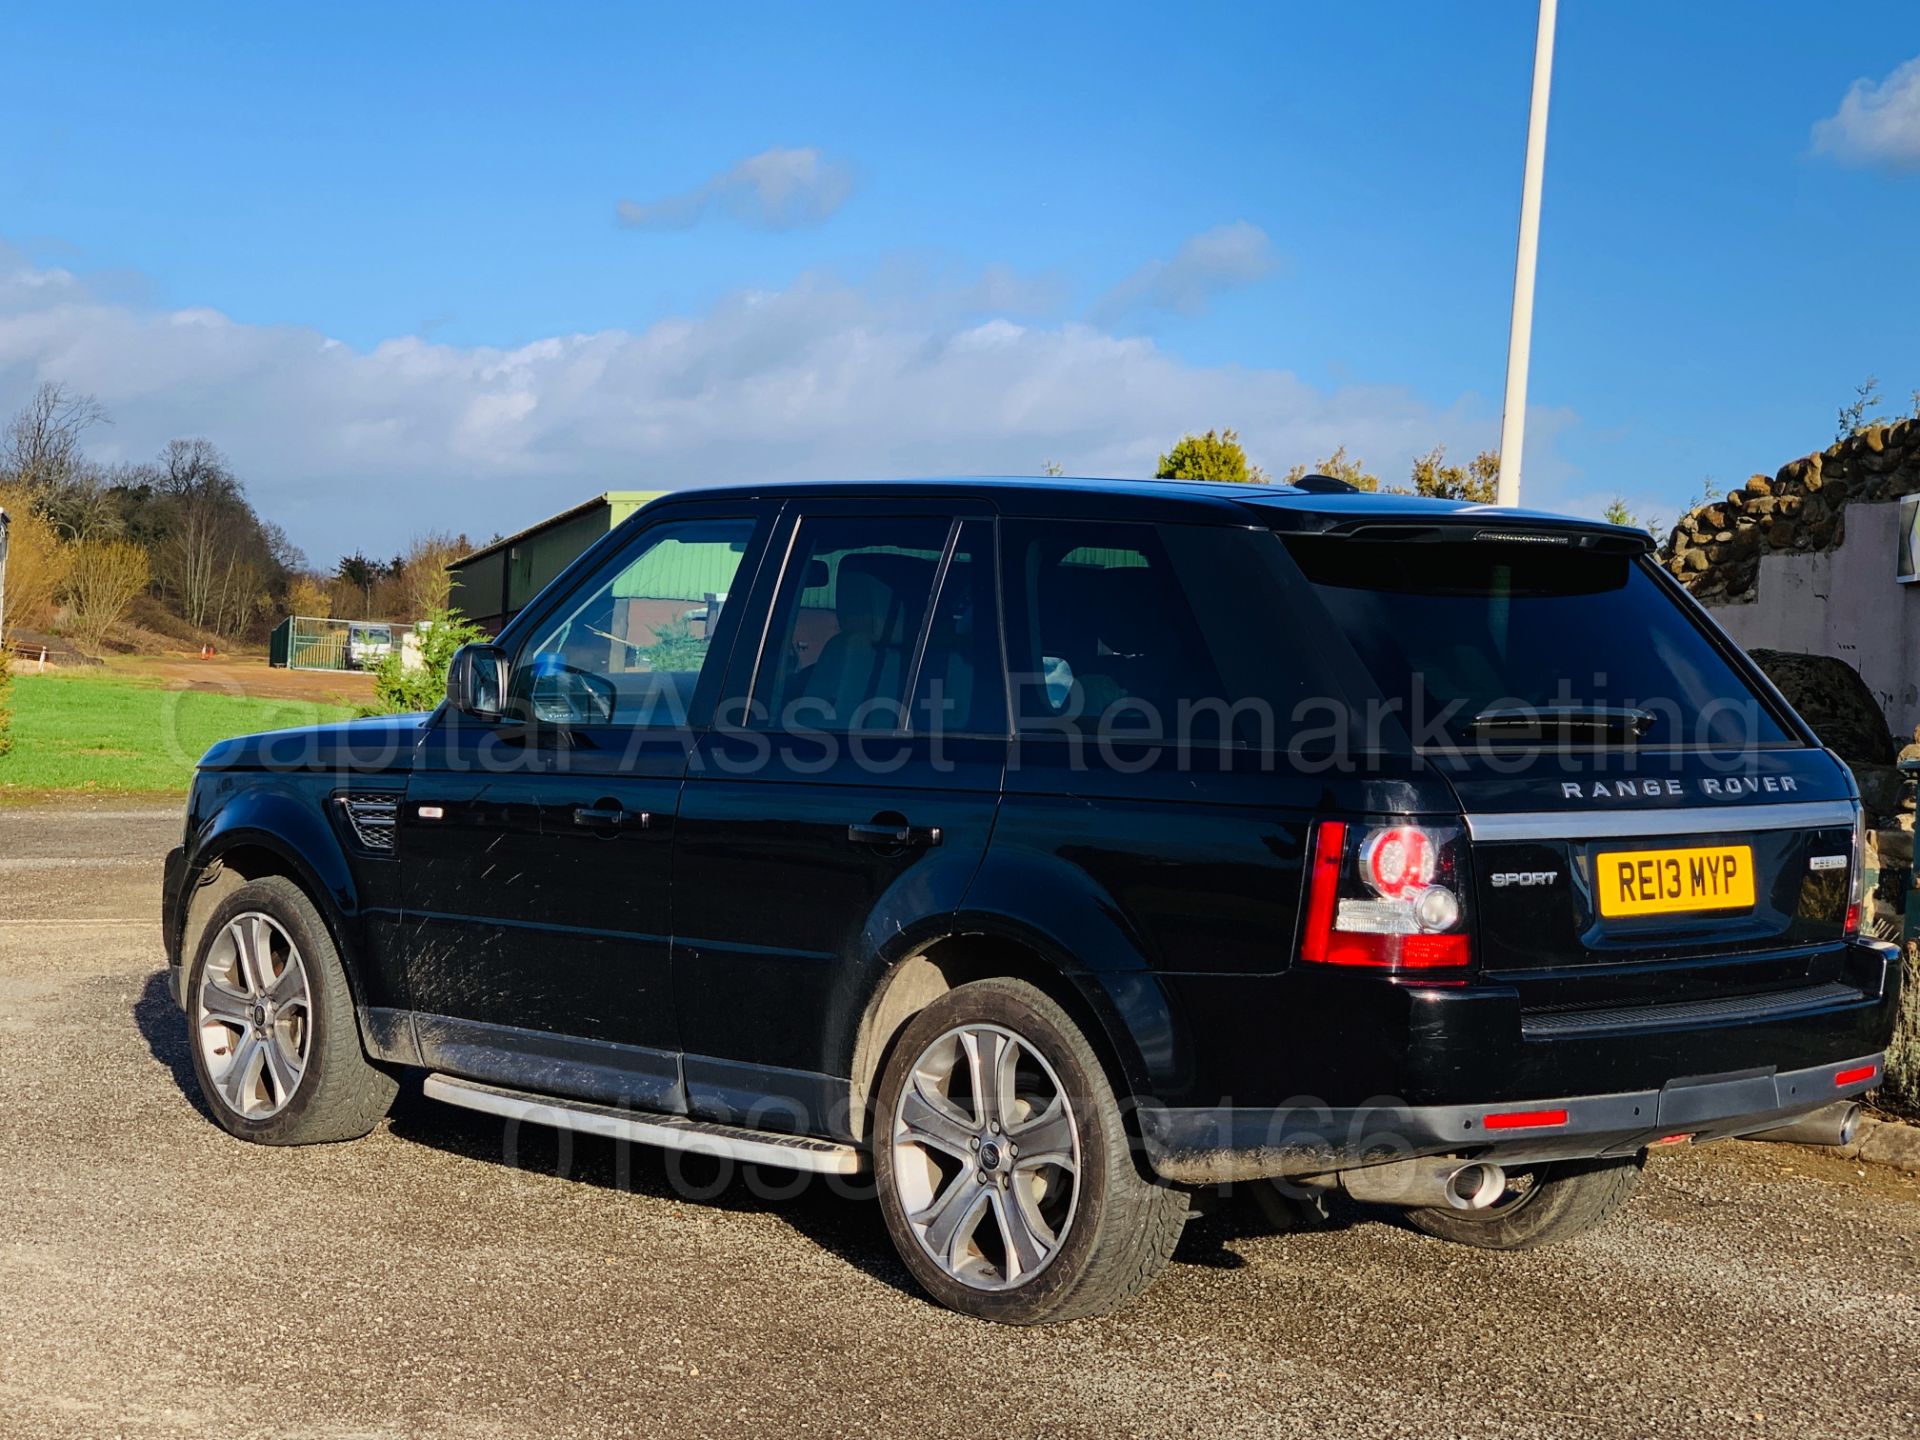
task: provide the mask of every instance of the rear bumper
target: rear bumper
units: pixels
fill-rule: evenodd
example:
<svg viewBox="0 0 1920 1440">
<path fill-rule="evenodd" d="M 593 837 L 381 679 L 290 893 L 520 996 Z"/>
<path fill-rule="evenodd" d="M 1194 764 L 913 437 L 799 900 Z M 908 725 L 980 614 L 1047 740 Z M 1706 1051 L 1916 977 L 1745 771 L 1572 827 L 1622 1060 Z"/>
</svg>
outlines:
<svg viewBox="0 0 1920 1440">
<path fill-rule="evenodd" d="M 1445 1105 L 1406 1105 L 1390 1101 L 1341 1109 L 1307 1105 L 1273 1108 L 1174 1109 L 1144 1105 L 1138 1121 L 1149 1162 L 1162 1178 L 1178 1184 L 1208 1185 L 1275 1177 L 1319 1174 L 1425 1155 L 1450 1154 L 1517 1164 L 1563 1159 L 1629 1156 L 1661 1140 L 1685 1135 L 1697 1143 L 1771 1128 L 1832 1103 L 1856 1097 L 1880 1083 L 1884 1057 L 1879 1052 L 1788 1072 L 1765 1069 L 1676 1079 L 1656 1089 Z"/>
<path fill-rule="evenodd" d="M 1903 967 L 1895 946 L 1864 940 L 1660 970 L 1658 989 L 1636 978 L 1569 977 L 1562 992 L 1577 989 L 1589 1002 L 1576 1007 L 1527 1008 L 1525 987 L 1497 976 L 1467 985 L 1408 984 L 1295 972 L 1272 979 L 1192 983 L 1176 991 L 1195 1028 L 1228 1042 L 1194 1054 L 1193 1074 L 1213 1081 L 1136 1093 L 1145 1155 L 1162 1178 L 1192 1184 L 1318 1173 L 1422 1155 L 1457 1154 L 1516 1162 L 1623 1155 L 1678 1133 L 1709 1139 L 1763 1129 L 1874 1087 L 1893 1030 Z M 1566 1112 L 1552 1124 L 1487 1130 L 1486 1115 L 1533 1111 Z M 1834 1079 L 1868 1066 L 1872 1073 L 1841 1086 Z M 1632 980 L 1639 1003 L 1615 1003 Z"/>
</svg>

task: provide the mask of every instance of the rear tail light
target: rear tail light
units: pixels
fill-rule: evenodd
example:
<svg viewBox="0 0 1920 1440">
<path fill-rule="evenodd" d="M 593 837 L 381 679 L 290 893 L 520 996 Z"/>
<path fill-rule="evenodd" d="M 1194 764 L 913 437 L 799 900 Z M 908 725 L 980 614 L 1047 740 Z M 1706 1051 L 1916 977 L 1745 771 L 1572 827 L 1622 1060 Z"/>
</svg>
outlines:
<svg viewBox="0 0 1920 1440">
<path fill-rule="evenodd" d="M 1426 971 L 1469 966 L 1472 959 L 1465 904 L 1464 837 L 1458 828 L 1395 824 L 1369 826 L 1329 820 L 1315 826 L 1300 956 L 1302 962 L 1401 971 Z"/>
<path fill-rule="evenodd" d="M 1860 934 L 1865 900 L 1865 822 L 1863 808 L 1857 802 L 1854 807 L 1854 819 L 1849 866 L 1849 892 L 1844 924 L 1844 937 L 1853 938 Z"/>
</svg>

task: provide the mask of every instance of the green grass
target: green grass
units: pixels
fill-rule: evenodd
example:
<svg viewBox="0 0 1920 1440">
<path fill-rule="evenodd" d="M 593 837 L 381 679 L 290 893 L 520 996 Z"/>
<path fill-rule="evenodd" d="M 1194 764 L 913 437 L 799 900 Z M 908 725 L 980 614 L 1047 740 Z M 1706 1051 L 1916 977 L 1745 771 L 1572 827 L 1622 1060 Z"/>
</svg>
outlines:
<svg viewBox="0 0 1920 1440">
<path fill-rule="evenodd" d="M 354 711 L 344 706 L 158 688 L 132 677 L 94 674 L 15 675 L 13 685 L 13 751 L 0 759 L 0 801 L 56 793 L 182 793 L 188 788 L 196 761 L 213 743 L 236 735 L 350 718 Z"/>
</svg>

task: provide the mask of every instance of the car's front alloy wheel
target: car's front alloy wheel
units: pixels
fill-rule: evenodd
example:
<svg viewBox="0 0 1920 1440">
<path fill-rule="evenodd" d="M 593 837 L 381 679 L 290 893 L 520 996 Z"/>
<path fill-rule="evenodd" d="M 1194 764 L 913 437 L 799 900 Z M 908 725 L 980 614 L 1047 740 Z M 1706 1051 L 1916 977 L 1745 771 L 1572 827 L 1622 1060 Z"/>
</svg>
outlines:
<svg viewBox="0 0 1920 1440">
<path fill-rule="evenodd" d="M 306 1069 L 313 1030 L 311 994 L 305 961 L 286 930 L 268 914 L 246 910 L 230 919 L 214 937 L 201 971 L 193 1008 L 193 1036 L 212 1086 L 211 1098 L 246 1120 L 263 1121 L 281 1112 L 294 1097 Z"/>
<path fill-rule="evenodd" d="M 369 1060 L 362 1049 L 352 992 L 333 935 L 309 896 L 287 876 L 267 876 L 244 882 L 215 906 L 193 941 L 186 986 L 189 1053 L 200 1088 L 215 1119 L 233 1135 L 263 1144 L 303 1144 L 351 1139 L 367 1133 L 387 1111 L 398 1089 L 394 1078 Z"/>
</svg>

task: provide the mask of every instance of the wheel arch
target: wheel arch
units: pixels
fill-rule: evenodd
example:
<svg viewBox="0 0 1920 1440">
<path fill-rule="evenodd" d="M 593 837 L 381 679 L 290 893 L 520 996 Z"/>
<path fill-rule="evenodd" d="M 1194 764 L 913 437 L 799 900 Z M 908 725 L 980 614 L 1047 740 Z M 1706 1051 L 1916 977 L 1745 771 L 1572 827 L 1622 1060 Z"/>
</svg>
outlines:
<svg viewBox="0 0 1920 1440">
<path fill-rule="evenodd" d="M 851 1064 L 849 1121 L 856 1141 L 865 1142 L 872 1133 L 872 1105 L 878 1083 L 900 1035 L 913 1018 L 942 995 L 971 981 L 1007 977 L 1029 983 L 1060 1005 L 1083 1031 L 1123 1104 L 1147 1093 L 1150 1070 L 1134 1037 L 1136 1027 L 1120 1011 L 1107 987 L 1051 942 L 1011 922 L 976 922 L 920 947 L 888 966 L 874 986 L 856 1025 Z"/>
<path fill-rule="evenodd" d="M 191 964 L 206 920 L 226 897 L 249 881 L 281 875 L 299 887 L 319 913 L 342 964 L 356 1005 L 363 1003 L 364 985 L 357 966 L 357 946 L 353 943 L 351 921 L 358 911 L 358 894 L 339 839 L 312 806 L 287 795 L 242 796 L 216 815 L 197 841 L 181 911 L 178 951 L 184 972 Z"/>
</svg>

